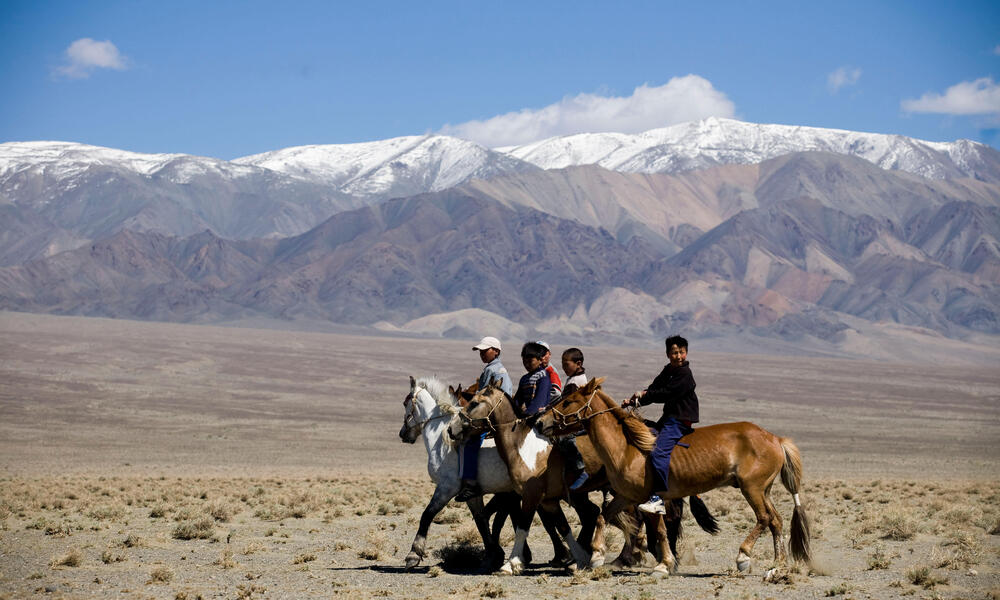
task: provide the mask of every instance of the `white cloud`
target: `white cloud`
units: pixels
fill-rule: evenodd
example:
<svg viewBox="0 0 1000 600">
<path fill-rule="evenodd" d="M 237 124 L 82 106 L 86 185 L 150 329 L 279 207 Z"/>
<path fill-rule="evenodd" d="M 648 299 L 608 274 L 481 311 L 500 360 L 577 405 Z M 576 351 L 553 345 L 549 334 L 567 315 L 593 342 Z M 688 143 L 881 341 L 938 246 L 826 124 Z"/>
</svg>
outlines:
<svg viewBox="0 0 1000 600">
<path fill-rule="evenodd" d="M 901 102 L 902 109 L 908 112 L 931 113 L 938 113 L 954 115 L 1000 115 L 1000 86 L 989 76 L 972 81 L 961 82 L 948 88 L 943 95 L 929 92 L 918 99 L 906 99 Z"/>
<path fill-rule="evenodd" d="M 842 87 L 850 85 L 855 85 L 859 80 L 862 73 L 861 69 L 857 68 L 842 66 L 830 73 L 827 78 L 828 88 L 832 94 L 836 94 Z"/>
<path fill-rule="evenodd" d="M 705 79 L 694 74 L 670 79 L 665 85 L 653 87 L 644 84 L 636 88 L 630 96 L 620 97 L 583 93 L 539 109 L 526 109 L 497 116 L 481 121 L 475 120 L 455 125 L 445 125 L 439 132 L 470 140 L 492 147 L 523 144 L 555 136 L 583 133 L 604 132 L 637 133 L 651 129 L 714 116 L 732 118 L 735 110 L 734 103 Z"/>
<path fill-rule="evenodd" d="M 101 68 L 123 70 L 127 68 L 127 58 L 122 55 L 114 44 L 110 40 L 98 41 L 89 38 L 83 38 L 72 42 L 65 52 L 66 63 L 56 69 L 56 74 L 71 78 L 88 78 L 94 70 Z"/>
<path fill-rule="evenodd" d="M 1000 55 L 1000 45 L 998 45 L 993 49 L 993 53 L 996 55 Z"/>
</svg>

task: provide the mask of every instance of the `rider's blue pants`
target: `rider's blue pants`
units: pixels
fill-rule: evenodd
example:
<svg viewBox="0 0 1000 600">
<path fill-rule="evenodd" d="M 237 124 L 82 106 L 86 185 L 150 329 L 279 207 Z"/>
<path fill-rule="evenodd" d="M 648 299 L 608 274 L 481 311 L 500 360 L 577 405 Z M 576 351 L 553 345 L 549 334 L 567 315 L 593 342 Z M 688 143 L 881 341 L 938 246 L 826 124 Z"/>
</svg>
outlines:
<svg viewBox="0 0 1000 600">
<path fill-rule="evenodd" d="M 667 418 L 662 423 L 654 448 L 651 453 L 651 458 L 655 469 L 663 484 L 662 488 L 657 487 L 653 492 L 666 490 L 669 483 L 669 467 L 672 450 L 677 443 L 683 436 L 693 432 L 692 428 L 688 425 L 675 418 Z"/>
</svg>

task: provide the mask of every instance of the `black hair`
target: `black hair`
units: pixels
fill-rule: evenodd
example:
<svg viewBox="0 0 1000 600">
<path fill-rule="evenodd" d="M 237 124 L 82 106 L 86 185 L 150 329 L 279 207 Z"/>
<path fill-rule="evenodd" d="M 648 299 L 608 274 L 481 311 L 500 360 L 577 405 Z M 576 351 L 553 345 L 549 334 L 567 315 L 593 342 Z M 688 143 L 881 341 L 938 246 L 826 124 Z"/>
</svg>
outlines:
<svg viewBox="0 0 1000 600">
<path fill-rule="evenodd" d="M 670 350 L 671 346 L 676 345 L 680 348 L 684 349 L 688 349 L 688 340 L 678 335 L 674 335 L 665 339 L 665 347 L 668 352 Z"/>
<path fill-rule="evenodd" d="M 568 349 L 563 352 L 562 357 L 564 360 L 568 360 L 571 362 L 582 364 L 584 361 L 584 356 L 581 350 L 577 348 L 573 347 Z"/>
<path fill-rule="evenodd" d="M 535 358 L 542 360 L 545 355 L 550 351 L 542 345 L 535 342 L 526 342 L 522 348 L 521 353 L 521 359 L 530 358 Z"/>
</svg>

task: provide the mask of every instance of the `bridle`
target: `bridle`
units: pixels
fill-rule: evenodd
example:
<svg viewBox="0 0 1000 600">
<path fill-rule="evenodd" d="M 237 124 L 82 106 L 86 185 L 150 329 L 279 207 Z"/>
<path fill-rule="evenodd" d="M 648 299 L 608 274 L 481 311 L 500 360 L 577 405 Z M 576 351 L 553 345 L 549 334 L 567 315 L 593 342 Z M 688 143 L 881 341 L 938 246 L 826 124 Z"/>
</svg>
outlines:
<svg viewBox="0 0 1000 600">
<path fill-rule="evenodd" d="M 593 399 L 600 389 L 596 387 L 587 399 L 587 401 L 576 410 L 571 412 L 565 413 L 559 410 L 555 404 L 550 405 L 547 410 L 551 410 L 553 414 L 553 420 L 558 428 L 566 430 L 572 427 L 579 426 L 586 428 L 586 422 L 595 417 L 601 414 L 613 411 L 617 406 L 590 413 L 589 415 L 583 415 L 584 411 L 590 409 Z"/>
<path fill-rule="evenodd" d="M 413 437 L 419 436 L 428 422 L 438 419 L 452 416 L 443 410 L 440 414 L 419 421 L 413 416 L 415 401 L 415 396 L 421 391 L 427 391 L 424 386 L 417 384 L 414 388 L 404 399 L 403 403 L 406 408 L 404 416 L 404 421 L 403 426 L 408 436 L 416 429 L 416 433 Z"/>
<path fill-rule="evenodd" d="M 472 418 L 467 413 L 467 408 L 458 412 L 459 417 L 464 421 L 463 428 L 467 427 L 476 430 L 488 430 L 495 434 L 497 430 L 491 420 L 492 415 L 500 405 L 500 400 L 491 405 L 491 408 L 485 417 Z M 510 397 L 504 392 L 505 398 L 510 402 Z M 514 423 L 521 421 L 518 418 Z"/>
</svg>

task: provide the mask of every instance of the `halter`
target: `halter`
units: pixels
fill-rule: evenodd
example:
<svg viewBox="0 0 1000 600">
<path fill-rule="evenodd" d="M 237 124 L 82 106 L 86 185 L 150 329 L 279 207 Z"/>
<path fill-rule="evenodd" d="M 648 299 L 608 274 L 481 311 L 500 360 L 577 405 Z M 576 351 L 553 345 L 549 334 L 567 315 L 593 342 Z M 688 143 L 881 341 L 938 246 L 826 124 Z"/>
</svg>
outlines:
<svg viewBox="0 0 1000 600">
<path fill-rule="evenodd" d="M 583 412 L 591 407 L 592 401 L 598 390 L 596 388 L 590 395 L 585 403 L 578 410 L 568 413 L 562 413 L 554 404 L 550 405 L 550 409 L 554 414 L 553 420 L 559 428 L 566 430 L 573 426 L 579 425 L 586 428 L 586 422 L 598 415 L 613 411 L 615 407 L 609 408 L 586 415 L 582 415 Z"/>
<path fill-rule="evenodd" d="M 420 435 L 428 422 L 439 419 L 452 416 L 442 410 L 441 414 L 427 418 L 422 421 L 414 422 L 417 420 L 411 415 L 412 410 L 407 410 L 404 415 L 404 421 L 403 425 L 408 436 L 414 429 L 418 429 L 416 435 Z M 404 399 L 404 406 L 409 400 L 411 408 L 413 406 L 416 393 L 422 390 L 427 392 L 427 388 L 418 384 Z"/>
<path fill-rule="evenodd" d="M 495 434 L 497 430 L 492 423 L 490 418 L 500 404 L 499 400 L 491 406 L 490 410 L 485 417 L 472 418 L 468 416 L 467 412 L 464 410 L 458 412 L 459 417 L 464 421 L 467 427 L 472 428 L 488 430 Z M 506 399 L 511 402 L 511 398 L 504 392 Z M 514 423 L 521 421 L 518 418 Z M 483 422 L 481 426 L 479 422 Z"/>
</svg>

